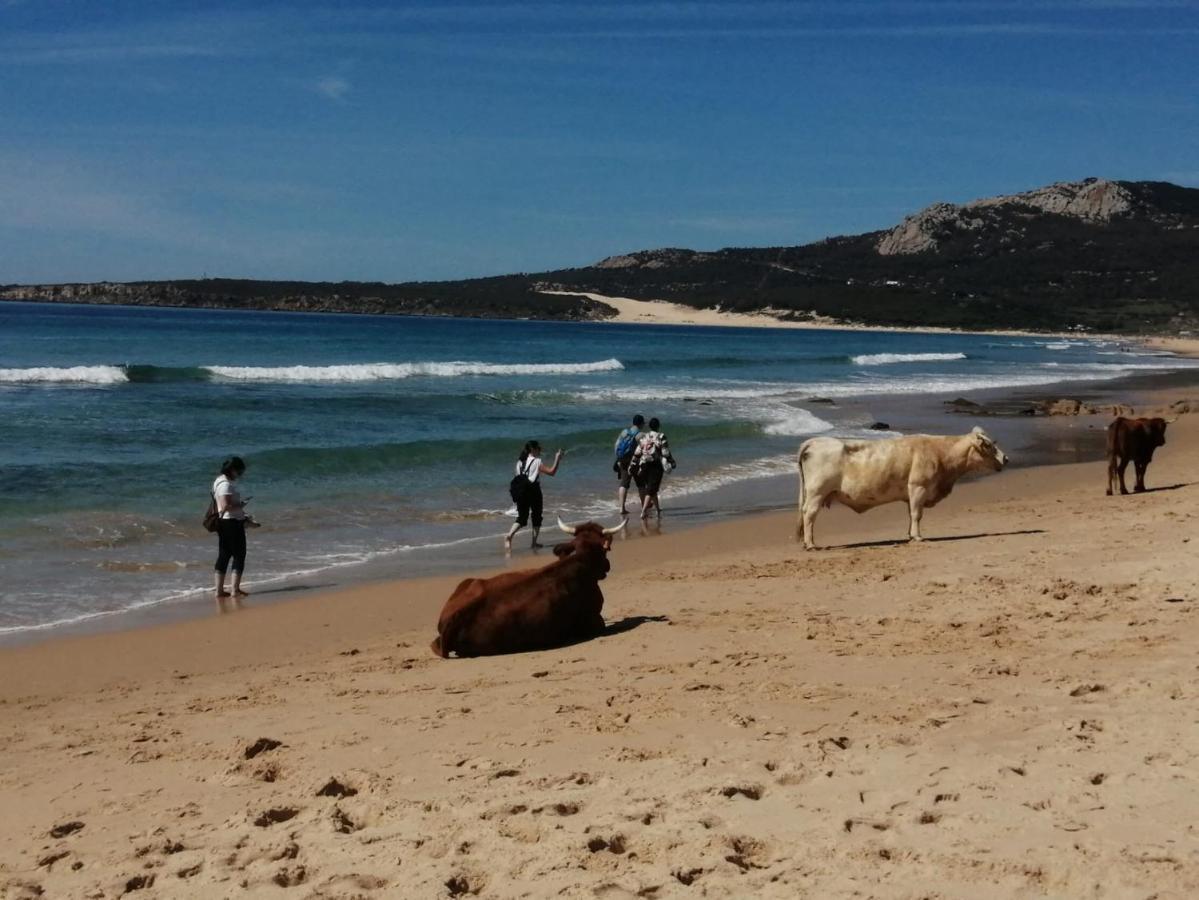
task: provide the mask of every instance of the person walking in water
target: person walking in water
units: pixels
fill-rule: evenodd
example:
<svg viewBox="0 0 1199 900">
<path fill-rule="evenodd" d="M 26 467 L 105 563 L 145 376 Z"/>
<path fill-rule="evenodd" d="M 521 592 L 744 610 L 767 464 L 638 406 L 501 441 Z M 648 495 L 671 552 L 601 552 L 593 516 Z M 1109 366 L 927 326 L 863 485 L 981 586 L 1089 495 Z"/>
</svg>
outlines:
<svg viewBox="0 0 1199 900">
<path fill-rule="evenodd" d="M 241 586 L 246 554 L 246 527 L 257 527 L 258 523 L 245 513 L 245 506 L 250 498 L 242 498 L 235 484 L 245 472 L 246 464 L 240 457 L 231 456 L 222 463 L 220 473 L 212 485 L 212 492 L 217 510 L 218 555 L 215 566 L 215 591 L 218 599 L 231 596 L 225 588 L 226 575 L 231 562 L 233 571 L 232 594 L 237 597 L 248 596 Z"/>
<path fill-rule="evenodd" d="M 616 459 L 613 467 L 618 479 L 618 503 L 621 516 L 627 516 L 627 495 L 632 479 L 631 464 L 637 445 L 637 439 L 645 422 L 644 417 L 639 414 L 633 416 L 632 425 L 622 430 L 615 441 L 614 448 Z"/>
<path fill-rule="evenodd" d="M 517 503 L 517 518 L 505 538 L 505 550 L 510 554 L 514 535 L 532 520 L 532 548 L 542 547 L 538 540 L 542 522 L 543 502 L 540 475 L 555 476 L 565 451 L 560 449 L 556 451 L 552 465 L 544 465 L 541 458 L 542 448 L 535 439 L 525 444 L 515 466 L 515 474 L 511 486 L 512 499 Z"/>
<path fill-rule="evenodd" d="M 639 435 L 630 467 L 634 473 L 642 508 L 641 519 L 646 520 L 651 509 L 655 511 L 657 519 L 661 520 L 661 509 L 658 495 L 665 470 L 667 463 L 672 470 L 678 467 L 672 455 L 666 436 L 659 430 L 661 422 L 655 417 L 649 420 L 648 430 Z"/>
</svg>

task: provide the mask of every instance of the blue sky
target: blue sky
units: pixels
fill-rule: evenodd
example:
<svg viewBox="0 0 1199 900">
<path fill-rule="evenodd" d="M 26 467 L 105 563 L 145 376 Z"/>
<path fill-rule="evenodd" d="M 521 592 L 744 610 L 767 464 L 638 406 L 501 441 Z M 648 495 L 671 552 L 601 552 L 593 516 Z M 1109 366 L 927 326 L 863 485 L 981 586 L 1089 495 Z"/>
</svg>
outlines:
<svg viewBox="0 0 1199 900">
<path fill-rule="evenodd" d="M 0 0 L 0 283 L 213 276 L 390 281 L 463 277 L 579 265 L 632 249 L 793 244 L 884 227 L 932 201 L 959 201 L 1090 176 L 1199 182 L 1199 2 L 916 0 L 912 2 L 655 2 L 235 3 Z"/>
</svg>

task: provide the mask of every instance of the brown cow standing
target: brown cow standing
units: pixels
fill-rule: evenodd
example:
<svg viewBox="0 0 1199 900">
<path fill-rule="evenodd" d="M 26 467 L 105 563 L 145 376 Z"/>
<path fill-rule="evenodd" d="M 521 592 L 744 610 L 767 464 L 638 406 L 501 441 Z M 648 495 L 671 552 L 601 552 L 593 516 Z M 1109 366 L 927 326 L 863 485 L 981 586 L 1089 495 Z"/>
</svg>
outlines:
<svg viewBox="0 0 1199 900">
<path fill-rule="evenodd" d="M 453 653 L 460 657 L 512 653 L 552 647 L 596 636 L 604 630 L 603 596 L 598 584 L 611 569 L 607 556 L 614 534 L 626 526 L 628 520 L 611 530 L 591 522 L 574 527 L 558 523 L 561 529 L 574 537 L 552 549 L 558 560 L 541 569 L 506 573 L 490 578 L 469 578 L 460 583 L 444 606 L 438 622 L 438 636 L 430 645 L 434 653 L 444 658 Z"/>
<path fill-rule="evenodd" d="M 1165 434 L 1168 421 L 1162 418 L 1130 418 L 1118 417 L 1107 428 L 1108 481 L 1106 495 L 1112 495 L 1118 473 L 1120 494 L 1128 494 L 1124 478 L 1126 469 L 1130 461 L 1134 463 L 1136 479 L 1134 492 L 1145 492 L 1144 476 L 1156 448 L 1165 444 Z"/>
</svg>

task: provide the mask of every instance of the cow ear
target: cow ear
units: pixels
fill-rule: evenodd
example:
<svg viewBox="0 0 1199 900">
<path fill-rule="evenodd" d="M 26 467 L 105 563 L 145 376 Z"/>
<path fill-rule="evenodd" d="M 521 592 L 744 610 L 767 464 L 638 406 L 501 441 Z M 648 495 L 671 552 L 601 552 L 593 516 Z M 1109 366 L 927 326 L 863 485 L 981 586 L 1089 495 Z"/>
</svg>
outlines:
<svg viewBox="0 0 1199 900">
<path fill-rule="evenodd" d="M 555 545 L 553 548 L 554 555 L 558 557 L 565 557 L 571 555 L 574 549 L 574 542 L 564 542 Z"/>
</svg>

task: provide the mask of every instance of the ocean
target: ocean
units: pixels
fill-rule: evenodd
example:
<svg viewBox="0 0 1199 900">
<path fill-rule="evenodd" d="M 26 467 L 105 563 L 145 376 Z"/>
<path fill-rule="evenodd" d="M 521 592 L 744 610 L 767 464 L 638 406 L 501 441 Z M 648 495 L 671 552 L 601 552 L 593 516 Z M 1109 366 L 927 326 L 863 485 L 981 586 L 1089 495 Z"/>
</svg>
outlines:
<svg viewBox="0 0 1199 900">
<path fill-rule="evenodd" d="M 545 483 L 547 518 L 617 520 L 611 444 L 635 412 L 660 418 L 680 466 L 665 479 L 662 495 L 668 525 L 793 503 L 795 450 L 803 438 L 817 434 L 876 436 L 873 420 L 904 397 L 973 395 L 981 391 L 1109 379 L 1194 366 L 1189 361 L 1113 341 L 981 335 L 691 327 L 307 314 L 0 303 L 0 422 L 0 636 L 26 634 L 159 606 L 199 604 L 209 595 L 216 540 L 199 525 L 220 460 L 235 453 L 249 463 L 242 490 L 264 527 L 251 532 L 245 585 L 257 594 L 378 577 L 398 577 L 502 564 L 500 539 L 511 519 L 507 487 L 514 460 L 526 439 L 568 451 L 558 475 Z"/>
</svg>

